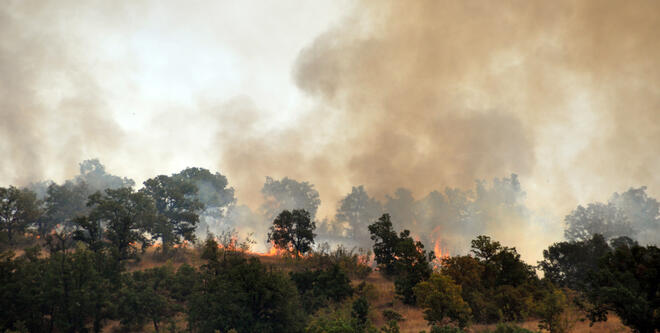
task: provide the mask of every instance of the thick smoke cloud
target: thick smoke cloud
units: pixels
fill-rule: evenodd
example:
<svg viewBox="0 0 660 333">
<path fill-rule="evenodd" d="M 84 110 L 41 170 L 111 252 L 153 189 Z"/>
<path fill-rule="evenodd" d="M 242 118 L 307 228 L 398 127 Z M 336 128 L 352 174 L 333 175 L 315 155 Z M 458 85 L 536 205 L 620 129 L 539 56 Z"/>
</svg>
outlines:
<svg viewBox="0 0 660 333">
<path fill-rule="evenodd" d="M 516 173 L 527 194 L 519 199 L 526 213 L 496 216 L 498 228 L 510 231 L 511 246 L 524 239 L 541 247 L 562 237 L 562 217 L 578 204 L 607 200 L 609 193 L 646 185 L 650 196 L 659 198 L 660 140 L 660 38 L 660 3 L 649 0 L 626 2 L 609 0 L 577 1 L 435 1 L 373 1 L 354 4 L 344 19 L 302 46 L 292 35 L 302 30 L 295 20 L 266 20 L 272 13 L 238 23 L 217 19 L 223 8 L 201 1 L 192 6 L 143 1 L 125 3 L 10 1 L 0 7 L 0 152 L 5 158 L 0 167 L 0 182 L 22 185 L 45 178 L 62 180 L 75 174 L 77 161 L 97 156 L 117 171 L 140 182 L 158 173 L 169 174 L 191 165 L 200 165 L 226 175 L 237 196 L 248 221 L 264 201 L 260 191 L 267 176 L 311 182 L 322 196 L 317 218 L 333 217 L 341 199 L 355 186 L 361 185 L 385 206 L 402 186 L 416 202 L 426 202 L 427 208 L 447 202 L 450 195 L 466 195 L 476 179 L 490 179 Z M 282 59 L 298 54 L 290 70 L 291 80 L 303 96 L 288 105 L 285 85 L 275 73 L 258 88 L 242 76 L 259 76 L 247 68 L 277 68 L 276 73 L 289 70 Z M 207 67 L 195 65 L 207 49 L 222 54 Z M 163 63 L 182 70 L 151 76 L 149 70 L 160 70 Z M 186 103 L 175 103 L 163 89 L 190 98 Z M 529 239 L 529 232 L 541 229 L 543 239 Z M 218 85 L 206 76 L 231 78 Z M 266 31 L 279 31 L 276 38 L 262 39 Z M 226 88 L 234 98 L 214 96 Z M 117 118 L 117 105 L 130 107 Z M 423 224 L 437 217 L 407 222 Z"/>
<path fill-rule="evenodd" d="M 654 170 L 660 166 L 657 150 L 646 143 L 660 140 L 658 128 L 660 95 L 654 88 L 660 77 L 657 64 L 660 43 L 653 32 L 660 28 L 657 2 L 647 1 L 624 3 L 614 1 L 558 2 L 530 1 L 489 2 L 477 1 L 417 1 L 413 2 L 368 2 L 341 26 L 321 36 L 301 53 L 295 72 L 295 79 L 301 89 L 344 112 L 345 122 L 351 126 L 343 135 L 352 148 L 347 167 L 353 183 L 363 183 L 377 192 L 405 183 L 419 193 L 439 184 L 465 186 L 475 178 L 489 178 L 515 171 L 525 179 L 547 177 L 556 202 L 556 183 L 567 199 L 582 199 L 604 189 L 609 193 L 633 183 L 657 182 Z M 542 196 L 551 191 L 539 189 Z"/>
<path fill-rule="evenodd" d="M 497 225 L 509 231 L 514 245 L 527 237 L 532 230 L 544 233 L 528 243 L 540 246 L 561 238 L 561 215 L 578 203 L 601 199 L 615 191 L 634 185 L 649 185 L 649 189 L 659 189 L 657 173 L 660 157 L 652 142 L 659 142 L 660 94 L 654 87 L 659 83 L 660 41 L 655 32 L 660 31 L 659 4 L 653 1 L 626 3 L 614 1 L 555 2 L 533 1 L 486 2 L 482 1 L 363 2 L 342 24 L 327 31 L 302 50 L 292 73 L 297 86 L 319 103 L 318 109 L 307 114 L 290 129 L 259 136 L 255 145 L 242 145 L 242 152 L 262 152 L 238 159 L 235 150 L 223 151 L 223 156 L 232 156 L 228 172 L 233 174 L 260 155 L 259 167 L 282 176 L 290 169 L 296 178 L 310 179 L 324 196 L 324 202 L 337 202 L 350 185 L 362 184 L 380 199 L 400 186 L 408 187 L 417 198 L 444 186 L 468 188 L 475 179 L 490 179 L 515 172 L 528 187 L 525 199 L 534 208 L 554 212 L 547 216 L 521 215 L 492 217 L 502 219 Z M 543 225 L 550 217 L 556 224 L 551 233 Z M 306 143 L 320 141 L 310 150 Z"/>
<path fill-rule="evenodd" d="M 45 170 L 60 167 L 64 173 L 71 174 L 75 169 L 76 163 L 89 154 L 94 154 L 100 151 L 112 151 L 118 148 L 123 138 L 123 133 L 107 113 L 106 102 L 100 95 L 97 84 L 87 73 L 86 64 L 81 61 L 75 33 L 62 30 L 62 23 L 67 17 L 58 14 L 61 9 L 58 3 L 48 3 L 36 1 L 11 1 L 0 6 L 0 110 L 2 118 L 0 122 L 0 153 L 3 157 L 0 172 L 5 180 L 12 179 L 15 183 L 24 184 L 42 178 Z"/>
</svg>

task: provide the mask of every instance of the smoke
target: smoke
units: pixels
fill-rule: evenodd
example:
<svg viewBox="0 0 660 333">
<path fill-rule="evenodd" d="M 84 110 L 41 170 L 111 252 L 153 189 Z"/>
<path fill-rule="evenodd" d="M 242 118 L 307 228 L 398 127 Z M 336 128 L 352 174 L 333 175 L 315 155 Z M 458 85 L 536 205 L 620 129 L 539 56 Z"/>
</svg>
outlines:
<svg viewBox="0 0 660 333">
<path fill-rule="evenodd" d="M 438 206 L 453 194 L 473 200 L 477 194 L 468 195 L 475 179 L 490 179 L 516 173 L 527 194 L 518 199 L 525 212 L 494 214 L 489 217 L 501 232 L 511 246 L 524 241 L 541 247 L 561 237 L 562 217 L 578 204 L 607 200 L 607 195 L 625 188 L 647 186 L 649 196 L 660 197 L 660 155 L 655 143 L 660 141 L 660 75 L 659 2 L 650 0 L 627 2 L 610 0 L 576 1 L 427 1 L 370 1 L 354 4 L 339 22 L 318 18 L 331 6 L 290 4 L 264 10 L 248 3 L 248 11 L 201 1 L 192 6 L 138 1 L 126 3 L 10 1 L 0 7 L 0 153 L 7 157 L 0 167 L 0 181 L 23 184 L 40 179 L 71 177 L 77 162 L 94 155 L 138 182 L 157 174 L 169 174 L 189 165 L 199 165 L 225 174 L 233 186 L 247 221 L 263 202 L 261 188 L 266 177 L 310 182 L 321 195 L 317 217 L 332 217 L 342 197 L 358 184 L 385 205 L 399 187 L 406 188 L 414 201 Z"/>
<path fill-rule="evenodd" d="M 77 52 L 75 34 L 62 31 L 61 21 L 63 15 L 56 15 L 59 9 L 58 4 L 27 1 L 11 1 L 0 6 L 0 90 L 0 110 L 2 114 L 0 125 L 0 154 L 5 157 L 0 169 L 4 179 L 13 179 L 15 183 L 24 184 L 42 178 L 44 170 L 67 166 L 65 173 L 75 171 L 76 162 L 86 155 L 101 151 L 112 151 L 118 148 L 123 138 L 123 133 L 107 113 L 106 102 L 100 95 L 97 83 L 87 73 L 86 64 L 80 61 L 80 56 Z"/>
<path fill-rule="evenodd" d="M 476 179 L 488 179 L 515 172 L 528 187 L 525 202 L 540 213 L 490 216 L 498 221 L 492 230 L 506 230 L 510 246 L 523 242 L 540 247 L 561 237 L 561 213 L 580 203 L 604 198 L 607 194 L 634 184 L 645 184 L 657 191 L 660 156 L 652 143 L 660 140 L 660 93 L 655 87 L 660 79 L 660 43 L 654 31 L 660 31 L 659 4 L 654 1 L 623 3 L 615 1 L 516 1 L 502 2 L 466 1 L 364 2 L 340 24 L 322 34 L 300 52 L 292 73 L 297 86 L 319 105 L 287 127 L 274 131 L 242 131 L 239 148 L 222 148 L 222 165 L 232 175 L 241 175 L 246 165 L 260 166 L 247 172 L 304 178 L 317 185 L 325 203 L 338 202 L 350 185 L 362 184 L 379 199 L 403 185 L 418 198 L 444 186 L 466 188 Z M 552 218 L 557 225 L 549 234 L 545 225 Z M 322 205 L 321 210 L 331 217 L 332 209 Z"/>
</svg>

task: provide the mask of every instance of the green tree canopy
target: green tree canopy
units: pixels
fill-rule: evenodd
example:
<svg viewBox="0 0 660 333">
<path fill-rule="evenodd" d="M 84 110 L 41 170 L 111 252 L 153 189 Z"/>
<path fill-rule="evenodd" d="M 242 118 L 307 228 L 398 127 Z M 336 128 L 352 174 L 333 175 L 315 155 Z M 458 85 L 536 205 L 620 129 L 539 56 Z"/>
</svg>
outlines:
<svg viewBox="0 0 660 333">
<path fill-rule="evenodd" d="M 15 236 L 24 232 L 26 228 L 38 220 L 41 215 L 41 211 L 35 193 L 26 189 L 21 189 L 11 186 L 7 188 L 0 187 L 0 230 L 7 235 L 7 239 L 10 245 L 14 245 Z"/>
<path fill-rule="evenodd" d="M 161 240 L 164 252 L 176 244 L 180 244 L 183 240 L 191 241 L 195 240 L 194 232 L 199 221 L 199 212 L 203 209 L 203 205 L 197 198 L 198 188 L 192 183 L 179 177 L 173 177 L 162 175 L 144 181 L 144 188 L 139 191 L 153 198 L 158 215 L 154 224 L 150 231 L 155 238 Z"/>
<path fill-rule="evenodd" d="M 292 211 L 284 210 L 275 218 L 268 234 L 268 241 L 274 243 L 278 248 L 283 249 L 297 256 L 302 255 L 310 251 L 315 237 L 314 231 L 316 227 L 315 222 L 311 221 L 310 213 L 305 210 L 297 209 Z"/>
<path fill-rule="evenodd" d="M 421 282 L 413 288 L 417 301 L 418 306 L 424 310 L 425 319 L 432 325 L 444 323 L 445 319 L 455 323 L 462 328 L 466 327 L 470 319 L 471 310 L 469 306 L 463 299 L 461 295 L 461 286 L 456 284 L 451 278 L 445 275 L 435 273 L 430 276 L 428 281 Z"/>
</svg>

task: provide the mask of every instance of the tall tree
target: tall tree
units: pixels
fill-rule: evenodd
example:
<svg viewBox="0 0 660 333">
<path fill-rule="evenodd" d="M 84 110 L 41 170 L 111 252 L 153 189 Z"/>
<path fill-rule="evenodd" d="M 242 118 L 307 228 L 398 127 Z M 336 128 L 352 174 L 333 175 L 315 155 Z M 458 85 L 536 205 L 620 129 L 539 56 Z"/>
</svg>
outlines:
<svg viewBox="0 0 660 333">
<path fill-rule="evenodd" d="M 113 254 L 118 261 L 135 258 L 137 253 L 137 245 L 141 244 L 143 250 L 152 242 L 146 237 L 146 233 L 152 229 L 157 213 L 152 198 L 141 192 L 135 192 L 130 188 L 120 188 L 118 189 L 107 189 L 104 194 L 98 192 L 90 196 L 88 204 L 92 209 L 88 218 L 78 219 L 77 221 L 84 231 L 79 231 L 77 237 L 87 242 L 92 250 L 98 250 L 99 243 L 106 239 L 109 243 Z"/>
<path fill-rule="evenodd" d="M 72 221 L 77 217 L 85 215 L 89 212 L 86 204 L 88 196 L 93 193 L 85 182 L 76 182 L 68 181 L 61 185 L 54 183 L 48 187 L 47 194 L 45 201 L 45 206 L 46 220 L 40 228 L 39 232 L 43 235 L 50 231 L 50 229 L 59 224 L 64 226 L 71 225 Z"/>
<path fill-rule="evenodd" d="M 600 261 L 597 273 L 590 275 L 589 282 L 591 286 L 588 293 L 590 302 L 594 305 L 589 314 L 592 321 L 598 321 L 607 320 L 608 311 L 615 312 L 621 319 L 624 324 L 630 327 L 636 332 L 649 333 L 657 332 L 660 328 L 660 296 L 660 250 L 657 246 L 622 245 L 605 255 Z"/>
<path fill-rule="evenodd" d="M 16 234 L 23 233 L 28 226 L 36 221 L 40 217 L 41 213 L 35 193 L 26 189 L 22 190 L 12 186 L 5 188 L 0 187 L 0 230 L 6 233 L 9 244 L 14 245 L 15 238 Z"/>
<path fill-rule="evenodd" d="M 292 210 L 301 209 L 305 210 L 309 213 L 312 220 L 315 218 L 318 207 L 321 203 L 319 194 L 312 184 L 305 181 L 301 182 L 286 177 L 280 180 L 276 180 L 268 176 L 261 191 L 265 201 L 261 208 L 263 215 L 269 220 L 273 220 L 282 210 Z"/>
<path fill-rule="evenodd" d="M 311 221 L 310 213 L 305 210 L 292 210 L 294 211 L 283 210 L 275 219 L 268 235 L 268 242 L 272 241 L 278 248 L 286 250 L 294 255 L 299 256 L 304 254 L 311 250 L 311 246 L 314 242 L 314 231 L 316 227 L 315 222 Z"/>
<path fill-rule="evenodd" d="M 428 252 L 424 250 L 424 245 L 419 241 L 415 241 L 410 235 L 410 230 L 404 230 L 398 235 L 393 229 L 389 214 L 383 214 L 380 219 L 368 227 L 371 234 L 371 238 L 374 242 L 373 248 L 376 262 L 385 273 L 396 277 L 395 282 L 396 292 L 401 295 L 405 303 L 410 304 L 415 304 L 415 296 L 412 288 L 418 283 L 429 278 L 432 272 L 430 264 L 435 258 L 433 251 Z"/>
<path fill-rule="evenodd" d="M 218 172 L 212 174 L 209 170 L 202 168 L 192 167 L 187 168 L 171 176 L 174 178 L 184 180 L 195 185 L 197 189 L 196 197 L 200 203 L 204 205 L 204 209 L 206 213 L 212 213 L 216 217 L 222 217 L 225 211 L 228 207 L 236 202 L 233 188 L 228 186 L 228 182 L 226 177 Z"/>
<path fill-rule="evenodd" d="M 538 263 L 543 272 L 545 277 L 554 283 L 559 286 L 566 287 L 576 290 L 585 290 L 588 283 L 588 276 L 598 270 L 598 262 L 601 257 L 610 252 L 610 247 L 601 234 L 595 234 L 589 240 L 566 242 L 559 242 L 552 245 L 547 249 L 543 251 L 544 260 Z"/>
<path fill-rule="evenodd" d="M 367 242 L 369 239 L 368 225 L 382 214 L 382 206 L 377 200 L 369 196 L 362 185 L 357 187 L 353 187 L 351 193 L 349 194 L 340 201 L 335 217 L 336 222 L 341 223 L 347 223 L 350 227 L 350 236 L 361 244 Z"/>
<path fill-rule="evenodd" d="M 660 203 L 654 198 L 649 196 L 646 192 L 646 186 L 636 188 L 631 188 L 625 192 L 621 193 L 614 193 L 610 199 L 609 202 L 621 209 L 635 231 L 637 237 L 642 244 L 655 243 L 657 244 L 660 240 Z"/>
<path fill-rule="evenodd" d="M 115 189 L 125 187 L 133 187 L 136 183 L 131 179 L 117 176 L 107 173 L 104 165 L 97 159 L 91 159 L 89 160 L 85 160 L 79 164 L 80 174 L 73 179 L 77 183 L 86 183 L 91 192 L 102 191 L 106 189 Z"/>
<path fill-rule="evenodd" d="M 180 244 L 183 240 L 194 241 L 195 239 L 194 232 L 199 221 L 199 212 L 203 209 L 203 205 L 196 197 L 198 189 L 195 185 L 181 178 L 160 175 L 144 182 L 144 188 L 139 191 L 146 194 L 154 199 L 158 216 L 151 230 L 151 234 L 156 238 L 162 241 L 163 250 L 167 251 L 175 244 Z"/>
<path fill-rule="evenodd" d="M 590 203 L 587 207 L 579 206 L 573 211 L 565 217 L 566 228 L 564 234 L 566 239 L 570 241 L 582 241 L 590 239 L 596 233 L 601 234 L 606 239 L 621 236 L 634 236 L 636 232 L 631 225 L 629 220 L 624 213 L 624 211 L 612 203 L 605 204 L 601 203 Z"/>
<path fill-rule="evenodd" d="M 415 201 L 410 190 L 403 188 L 398 188 L 392 196 L 387 195 L 384 207 L 384 211 L 389 213 L 394 220 L 405 225 L 416 226 Z"/>
</svg>

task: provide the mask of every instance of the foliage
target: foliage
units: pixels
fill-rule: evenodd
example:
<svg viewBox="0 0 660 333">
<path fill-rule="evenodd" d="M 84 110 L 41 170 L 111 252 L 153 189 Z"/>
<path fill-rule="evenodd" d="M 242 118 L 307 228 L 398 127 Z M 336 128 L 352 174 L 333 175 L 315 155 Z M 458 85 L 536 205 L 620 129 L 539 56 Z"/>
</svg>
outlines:
<svg viewBox="0 0 660 333">
<path fill-rule="evenodd" d="M 304 314 L 301 309 L 298 294 L 292 281 L 282 273 L 270 271 L 256 258 L 248 259 L 239 254 L 224 257 L 214 256 L 212 251 L 205 251 L 205 258 L 209 262 L 202 268 L 200 279 L 196 281 L 192 294 L 188 297 L 187 312 L 189 327 L 194 331 L 207 332 L 215 330 L 226 331 L 233 328 L 240 332 L 301 332 L 304 326 Z M 207 240 L 208 248 L 219 248 L 213 239 Z"/>
<path fill-rule="evenodd" d="M 310 182 L 300 182 L 286 177 L 280 180 L 275 180 L 271 177 L 267 177 L 261 192 L 264 198 L 265 202 L 261 208 L 262 214 L 269 220 L 273 220 L 282 210 L 304 210 L 308 212 L 312 220 L 315 218 L 318 207 L 321 203 L 319 193 Z"/>
<path fill-rule="evenodd" d="M 328 301 L 340 302 L 349 297 L 353 294 L 353 288 L 351 287 L 350 280 L 344 271 L 337 265 L 333 265 L 325 270 L 314 270 L 316 271 L 307 270 L 300 272 L 294 272 L 290 273 L 291 280 L 294 282 L 301 296 L 303 306 L 308 313 L 313 313 L 319 308 L 327 305 Z"/>
<path fill-rule="evenodd" d="M 163 266 L 161 267 L 134 272 L 123 276 L 122 287 L 119 293 L 119 315 L 123 327 L 139 330 L 148 322 L 151 322 L 156 332 L 160 331 L 161 323 L 170 319 L 181 310 L 172 297 L 169 287 L 173 282 L 175 275 L 171 266 Z"/>
<path fill-rule="evenodd" d="M 195 185 L 180 177 L 168 176 L 161 175 L 144 181 L 144 188 L 139 191 L 153 198 L 158 215 L 150 232 L 156 239 L 160 239 L 162 243 L 162 248 L 166 253 L 174 244 L 180 244 L 184 241 L 195 241 L 194 232 L 199 221 L 199 217 L 198 213 L 203 209 L 203 205 L 196 197 L 198 190 Z"/>
<path fill-rule="evenodd" d="M 410 235 L 409 230 L 404 230 L 398 236 L 393 229 L 389 214 L 384 214 L 379 220 L 369 226 L 371 237 L 374 242 L 374 251 L 375 259 L 382 271 L 389 275 L 396 277 L 395 282 L 396 291 L 403 299 L 406 304 L 415 304 L 415 299 L 413 288 L 416 284 L 426 279 L 431 275 L 432 269 L 429 263 L 436 258 L 431 250 L 428 254 L 424 249 L 424 245 L 419 241 L 415 241 Z"/>
<path fill-rule="evenodd" d="M 65 226 L 68 225 L 77 217 L 85 215 L 88 211 L 86 204 L 88 196 L 93 193 L 85 182 L 74 182 L 68 181 L 61 185 L 53 183 L 48 187 L 47 194 L 45 201 L 45 212 L 46 218 L 38 227 L 39 233 L 43 236 L 58 224 Z"/>
<path fill-rule="evenodd" d="M 406 320 L 405 319 L 401 314 L 391 309 L 386 309 L 382 311 L 383 318 L 384 317 L 388 322 L 390 321 L 394 321 L 398 322 Z"/>
<path fill-rule="evenodd" d="M 566 239 L 570 241 L 582 241 L 590 239 L 592 235 L 597 233 L 602 235 L 606 239 L 621 236 L 632 236 L 636 233 L 624 211 L 612 203 L 605 204 L 599 203 L 590 203 L 587 207 L 579 206 L 573 211 L 565 217 L 566 228 L 564 234 Z"/>
<path fill-rule="evenodd" d="M 311 250 L 311 244 L 313 244 L 315 235 L 313 232 L 315 229 L 315 223 L 311 220 L 310 213 L 304 210 L 292 210 L 294 211 L 283 210 L 273 222 L 268 235 L 268 242 L 272 241 L 277 247 L 297 256 L 303 255 Z"/>
<path fill-rule="evenodd" d="M 635 231 L 638 239 L 642 244 L 651 243 L 658 243 L 660 232 L 660 204 L 656 199 L 649 196 L 646 192 L 646 187 L 632 188 L 620 194 L 615 192 L 608 201 L 621 209 Z"/>
<path fill-rule="evenodd" d="M 74 181 L 77 183 L 83 183 L 90 188 L 90 192 L 103 191 L 107 189 L 132 188 L 135 184 L 134 181 L 125 177 L 121 177 L 106 173 L 105 166 L 97 159 L 91 159 L 89 160 L 85 160 L 79 164 L 80 174 L 75 177 Z"/>
<path fill-rule="evenodd" d="M 492 332 L 493 333 L 534 333 L 533 331 L 520 327 L 514 324 L 508 323 L 498 323 L 496 327 Z"/>
<path fill-rule="evenodd" d="M 16 235 L 22 235 L 29 225 L 37 221 L 41 214 L 35 192 L 25 189 L 22 190 L 12 186 L 6 188 L 0 187 L 0 231 L 6 234 L 10 246 L 14 245 Z"/>
<path fill-rule="evenodd" d="M 4 253 L 1 257 L 0 270 L 1 278 L 0 293 L 7 304 L 2 304 L 3 311 L 0 326 L 0 330 L 17 329 L 21 326 L 32 332 L 49 331 L 81 331 L 92 325 L 93 332 L 99 332 L 104 322 L 112 316 L 114 305 L 112 291 L 112 266 L 105 265 L 109 260 L 101 254 L 96 254 L 81 248 L 72 253 L 57 252 L 46 258 L 39 258 L 36 251 L 27 252 L 28 256 L 14 259 L 12 253 Z"/>
<path fill-rule="evenodd" d="M 304 332 L 311 333 L 376 333 L 377 331 L 373 326 L 368 318 L 369 308 L 368 302 L 362 298 L 358 298 L 353 300 L 348 299 L 342 303 L 331 304 L 329 307 L 320 309 L 317 313 L 310 317 L 310 320 Z"/>
<path fill-rule="evenodd" d="M 446 326 L 437 326 L 435 325 L 431 327 L 430 333 L 464 333 L 464 331 L 460 328 L 452 326 L 444 325 Z"/>
<path fill-rule="evenodd" d="M 576 290 L 585 290 L 587 287 L 587 279 L 591 273 L 598 269 L 598 260 L 611 250 L 603 236 L 599 234 L 594 234 L 591 238 L 583 241 L 561 242 L 551 245 L 548 249 L 543 251 L 544 260 L 539 262 L 539 266 L 543 271 L 545 277 L 557 285 L 570 288 Z"/>
<path fill-rule="evenodd" d="M 350 234 L 346 236 L 355 240 L 361 245 L 369 240 L 368 225 L 382 214 L 382 208 L 380 202 L 369 196 L 362 185 L 357 187 L 353 187 L 351 192 L 339 202 L 339 207 L 334 218 L 337 223 L 346 223 L 350 228 Z"/>
<path fill-rule="evenodd" d="M 593 286 L 587 292 L 589 299 L 594 306 L 590 311 L 589 315 L 592 321 L 606 320 L 607 311 L 613 311 L 620 317 L 623 323 L 638 332 L 653 332 L 660 329 L 660 299 L 658 295 L 660 288 L 660 249 L 655 246 L 649 246 L 643 247 L 638 245 L 628 246 L 624 245 L 616 248 L 602 257 L 599 263 L 599 270 L 590 276 L 589 283 Z"/>
<path fill-rule="evenodd" d="M 135 192 L 130 188 L 120 188 L 118 189 L 107 189 L 104 194 L 97 192 L 89 197 L 88 206 L 92 207 L 88 217 L 80 217 L 76 219 L 76 223 L 81 229 L 76 231 L 75 238 L 88 244 L 93 251 L 99 251 L 106 241 L 117 261 L 136 258 L 138 242 L 143 250 L 152 242 L 144 233 L 151 231 L 157 214 L 153 200 L 142 192 Z"/>
<path fill-rule="evenodd" d="M 578 311 L 570 303 L 570 301 L 565 293 L 560 289 L 554 289 L 549 291 L 539 304 L 539 308 L 538 313 L 540 317 L 539 329 L 544 329 L 552 333 L 564 333 L 569 331 L 576 321 L 569 317 L 569 311 Z"/>
<path fill-rule="evenodd" d="M 334 265 L 338 265 L 351 279 L 364 279 L 373 271 L 369 265 L 371 255 L 370 251 L 366 251 L 362 249 L 352 248 L 350 249 L 340 244 L 334 250 L 330 251 L 328 243 L 323 243 L 307 258 L 307 262 L 311 264 L 312 267 L 325 268 Z"/>
<path fill-rule="evenodd" d="M 432 274 L 428 281 L 421 282 L 413 288 L 417 301 L 418 306 L 424 310 L 425 319 L 431 324 L 441 324 L 447 319 L 462 328 L 466 327 L 470 319 L 471 310 L 468 304 L 462 299 L 461 292 L 461 287 L 453 282 L 450 277 L 440 274 Z"/>
<path fill-rule="evenodd" d="M 493 241 L 490 237 L 482 235 L 472 241 L 472 253 L 476 256 L 459 256 L 443 259 L 441 267 L 441 272 L 452 279 L 456 283 L 461 286 L 461 295 L 464 301 L 468 303 L 474 320 L 481 323 L 493 323 L 503 321 L 512 321 L 523 320 L 533 315 L 535 311 L 534 304 L 538 303 L 543 296 L 546 286 L 541 284 L 532 267 L 523 262 L 515 248 L 504 247 L 498 241 Z"/>
<path fill-rule="evenodd" d="M 173 175 L 172 178 L 184 181 L 194 185 L 197 189 L 195 196 L 198 201 L 203 205 L 203 209 L 205 213 L 210 214 L 215 218 L 219 218 L 223 216 L 223 210 L 234 204 L 236 200 L 234 193 L 234 189 L 228 186 L 228 181 L 226 177 L 218 172 L 212 173 L 208 170 L 203 168 L 191 167 L 183 170 Z"/>
</svg>

